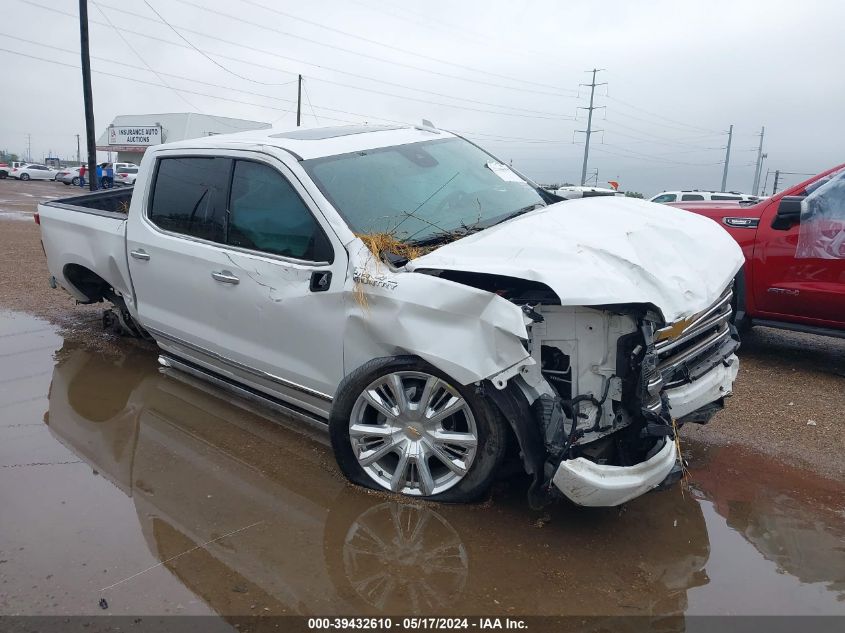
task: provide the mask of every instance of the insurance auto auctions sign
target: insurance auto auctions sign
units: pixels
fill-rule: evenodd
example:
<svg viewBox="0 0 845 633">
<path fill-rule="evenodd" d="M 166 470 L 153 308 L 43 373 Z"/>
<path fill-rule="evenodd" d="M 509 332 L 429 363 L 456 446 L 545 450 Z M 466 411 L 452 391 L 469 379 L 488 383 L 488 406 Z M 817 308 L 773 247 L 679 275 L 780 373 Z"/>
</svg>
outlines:
<svg viewBox="0 0 845 633">
<path fill-rule="evenodd" d="M 110 126 L 108 134 L 108 145 L 136 146 L 148 146 L 157 145 L 162 143 L 161 126 L 144 127 L 134 126 Z"/>
</svg>

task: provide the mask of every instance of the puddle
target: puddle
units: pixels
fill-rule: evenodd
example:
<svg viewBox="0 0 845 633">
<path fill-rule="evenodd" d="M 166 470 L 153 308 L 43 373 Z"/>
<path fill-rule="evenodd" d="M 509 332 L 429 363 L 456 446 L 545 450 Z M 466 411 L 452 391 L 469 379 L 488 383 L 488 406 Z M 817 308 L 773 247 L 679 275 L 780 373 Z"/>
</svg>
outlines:
<svg viewBox="0 0 845 633">
<path fill-rule="evenodd" d="M 246 408 L 200 382 L 159 372 L 154 355 L 140 350 L 105 356 L 59 338 L 48 324 L 26 316 L 0 313 L 0 501 L 4 510 L 0 538 L 0 612 L 31 614 L 97 614 L 103 596 L 114 614 L 210 613 L 226 617 L 269 614 L 646 615 L 659 620 L 693 614 L 845 614 L 845 487 L 732 448 L 690 444 L 694 490 L 650 494 L 620 509 L 586 510 L 559 503 L 542 513 L 529 512 L 525 500 L 526 482 L 518 479 L 498 484 L 492 502 L 472 507 L 406 503 L 348 486 L 337 472 L 327 443 L 272 414 Z"/>
</svg>

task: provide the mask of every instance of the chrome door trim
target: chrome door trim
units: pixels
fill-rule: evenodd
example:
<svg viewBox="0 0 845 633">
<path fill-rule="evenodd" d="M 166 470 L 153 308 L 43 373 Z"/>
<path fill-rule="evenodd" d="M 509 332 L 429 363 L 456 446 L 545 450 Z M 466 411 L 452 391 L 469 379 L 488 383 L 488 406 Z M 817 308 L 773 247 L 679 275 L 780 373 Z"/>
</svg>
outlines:
<svg viewBox="0 0 845 633">
<path fill-rule="evenodd" d="M 215 352 L 152 328 L 145 326 L 146 330 L 155 337 L 164 339 L 193 350 L 214 359 L 219 362 L 236 368 L 248 373 L 270 381 L 293 390 L 301 392 L 329 403 L 333 400 L 331 396 L 320 391 L 303 386 L 280 377 L 248 366 L 225 357 Z"/>
</svg>

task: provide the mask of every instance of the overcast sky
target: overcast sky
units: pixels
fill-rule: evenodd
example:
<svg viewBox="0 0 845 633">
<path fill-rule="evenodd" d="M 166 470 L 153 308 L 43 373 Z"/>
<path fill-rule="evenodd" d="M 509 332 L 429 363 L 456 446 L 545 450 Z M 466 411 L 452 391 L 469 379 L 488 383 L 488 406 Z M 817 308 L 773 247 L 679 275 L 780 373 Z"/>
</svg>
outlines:
<svg viewBox="0 0 845 633">
<path fill-rule="evenodd" d="M 843 79 L 845 3 L 839 1 L 679 2 L 501 0 L 344 0 L 147 0 L 89 0 L 95 117 L 98 135 L 116 115 L 189 111 L 270 122 L 280 130 L 295 126 L 296 73 L 306 77 L 305 125 L 430 119 L 438 127 L 462 132 L 540 182 L 579 182 L 586 117 L 588 69 L 603 68 L 596 81 L 608 83 L 596 90 L 594 129 L 588 171 L 598 170 L 598 185 L 617 179 L 623 189 L 652 194 L 665 189 L 720 187 L 728 125 L 735 125 L 727 189 L 750 191 L 760 127 L 766 125 L 764 177 L 767 169 L 814 173 L 845 160 L 845 83 Z M 33 159 L 40 160 L 50 151 L 63 157 L 76 156 L 76 133 L 85 134 L 78 49 L 78 0 L 3 0 L 0 33 L 3 89 L 0 101 L 0 148 L 24 154 L 30 133 Z M 786 185 L 804 179 L 789 175 Z"/>
</svg>

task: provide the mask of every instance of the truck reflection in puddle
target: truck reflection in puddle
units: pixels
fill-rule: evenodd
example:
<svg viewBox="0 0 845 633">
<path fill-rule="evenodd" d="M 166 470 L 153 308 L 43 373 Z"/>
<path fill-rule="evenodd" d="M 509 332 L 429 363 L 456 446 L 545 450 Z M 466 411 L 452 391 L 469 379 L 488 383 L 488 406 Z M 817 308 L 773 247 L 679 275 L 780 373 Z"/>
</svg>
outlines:
<svg viewBox="0 0 845 633">
<path fill-rule="evenodd" d="M 534 614 L 567 615 L 647 614 L 675 628 L 688 608 L 690 590 L 710 583 L 705 568 L 710 556 L 710 540 L 700 500 L 677 489 L 648 495 L 621 509 L 576 509 L 561 502 L 539 519 L 524 506 L 525 482 L 507 482 L 495 492 L 495 503 L 475 506 L 450 506 L 404 502 L 348 486 L 337 471 L 325 438 L 228 399 L 209 386 L 159 372 L 150 354 L 138 352 L 111 359 L 65 344 L 54 372 L 47 420 L 52 434 L 132 499 L 148 548 L 182 583 L 224 617 L 261 614 Z M 132 581 L 114 576 L 112 592 L 132 592 Z M 766 578 L 748 577 L 747 581 L 765 587 Z"/>
</svg>

